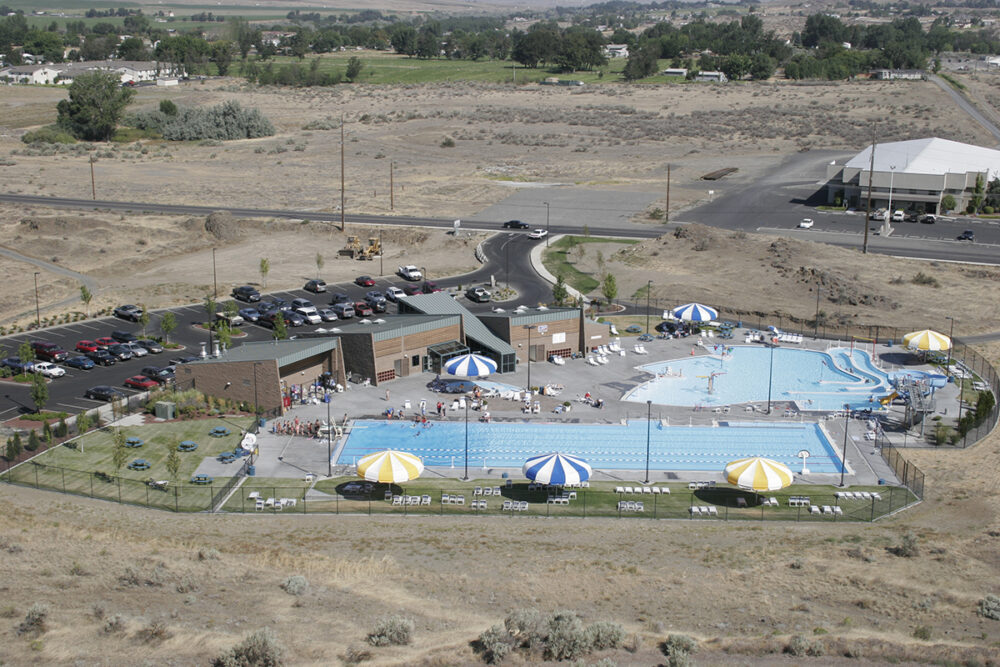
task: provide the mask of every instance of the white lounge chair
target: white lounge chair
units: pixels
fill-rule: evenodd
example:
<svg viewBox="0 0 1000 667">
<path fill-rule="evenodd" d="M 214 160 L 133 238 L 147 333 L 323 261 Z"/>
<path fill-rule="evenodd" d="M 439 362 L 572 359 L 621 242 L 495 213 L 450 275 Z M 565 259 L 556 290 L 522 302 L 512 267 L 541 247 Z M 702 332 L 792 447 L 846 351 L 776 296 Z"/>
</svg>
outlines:
<svg viewBox="0 0 1000 667">
<path fill-rule="evenodd" d="M 710 515 L 718 515 L 718 511 L 716 506 L 710 506 L 707 508 L 709 516 Z"/>
<path fill-rule="evenodd" d="M 478 486 L 475 486 L 473 490 L 473 496 L 478 496 L 483 494 L 483 488 Z"/>
<path fill-rule="evenodd" d="M 535 401 L 533 406 L 532 413 L 535 414 L 540 414 L 541 410 L 540 402 L 539 401 Z"/>
<path fill-rule="evenodd" d="M 661 491 L 660 487 L 655 487 L 655 486 L 650 488 L 650 493 L 655 494 L 653 495 L 658 495 L 662 492 Z"/>
<path fill-rule="evenodd" d="M 632 494 L 634 492 L 633 491 L 632 487 L 627 486 L 625 487 L 624 488 L 624 493 L 628 494 Z"/>
<path fill-rule="evenodd" d="M 822 512 L 821 511 L 820 507 L 815 505 L 811 505 L 809 510 L 811 514 L 819 514 Z"/>
<path fill-rule="evenodd" d="M 841 507 L 839 506 L 834 506 L 833 509 L 834 514 L 839 515 L 843 515 L 843 511 Z"/>
<path fill-rule="evenodd" d="M 625 492 L 624 489 L 624 487 L 618 486 L 619 487 L 615 487 L 615 493 L 621 494 Z"/>
<path fill-rule="evenodd" d="M 259 491 L 253 491 L 248 494 L 248 500 L 255 500 L 259 499 L 261 495 Z"/>
<path fill-rule="evenodd" d="M 402 504 L 403 500 L 402 496 L 398 495 L 393 495 L 392 500 L 392 504 L 393 506 L 400 505 Z"/>
<path fill-rule="evenodd" d="M 411 400 L 407 399 L 403 401 L 403 405 L 402 406 L 404 410 L 410 410 L 411 408 Z"/>
<path fill-rule="evenodd" d="M 421 505 L 423 505 L 427 506 L 431 504 L 431 496 L 429 495 L 422 495 L 421 498 Z"/>
<path fill-rule="evenodd" d="M 586 362 L 589 365 L 594 366 L 598 366 L 599 364 L 596 359 L 592 356 L 587 355 Z"/>
</svg>

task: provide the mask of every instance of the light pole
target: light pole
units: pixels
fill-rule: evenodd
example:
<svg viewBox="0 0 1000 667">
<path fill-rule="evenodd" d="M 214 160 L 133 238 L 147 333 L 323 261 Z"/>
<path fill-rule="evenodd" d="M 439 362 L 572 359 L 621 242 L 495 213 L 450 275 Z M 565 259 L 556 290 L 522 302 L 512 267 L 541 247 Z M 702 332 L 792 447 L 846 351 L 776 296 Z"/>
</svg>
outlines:
<svg viewBox="0 0 1000 667">
<path fill-rule="evenodd" d="M 953 332 L 954 328 L 955 318 L 951 316 L 946 316 L 946 320 L 950 320 L 949 341 L 948 359 L 947 362 L 946 371 L 950 373 L 950 366 L 952 359 L 952 351 L 954 346 L 953 337 Z"/>
<path fill-rule="evenodd" d="M 34 272 L 34 289 L 36 305 L 36 328 L 40 328 L 40 309 L 38 291 L 38 283 L 37 279 L 40 274 L 39 272 Z"/>
<path fill-rule="evenodd" d="M 213 297 L 216 301 L 218 297 L 217 284 L 216 259 L 216 248 L 212 247 L 212 252 L 213 276 Z"/>
<path fill-rule="evenodd" d="M 333 425 L 331 422 L 331 397 L 328 388 L 325 394 L 325 399 L 327 406 L 328 456 L 328 477 L 332 477 L 332 439 Z"/>
<path fill-rule="evenodd" d="M 650 440 L 651 434 L 651 400 L 647 400 L 647 434 L 646 453 L 645 476 L 644 483 L 648 484 L 649 482 Z"/>
<path fill-rule="evenodd" d="M 380 276 L 384 276 L 384 252 L 382 236 L 382 230 L 380 226 L 379 231 L 379 248 L 380 270 Z"/>
<path fill-rule="evenodd" d="M 260 412 L 258 400 L 257 369 L 261 362 L 254 362 L 253 366 L 254 378 L 254 410 L 255 416 L 259 421 Z"/>
<path fill-rule="evenodd" d="M 821 288 L 817 287 L 816 290 L 816 309 L 814 323 L 814 339 L 818 339 L 818 322 L 819 312 L 820 298 Z"/>
<path fill-rule="evenodd" d="M 646 310 L 646 322 L 645 333 L 649 334 L 650 305 L 650 296 L 652 280 L 647 281 Z"/>
<path fill-rule="evenodd" d="M 845 486 L 844 478 L 846 470 L 846 456 L 848 437 L 848 431 L 850 415 L 850 404 L 844 404 L 845 418 L 844 430 L 845 429 L 842 460 L 842 467 L 840 483 L 840 488 Z"/>
<path fill-rule="evenodd" d="M 469 402 L 467 399 L 465 402 L 465 463 L 463 481 L 468 481 L 469 477 L 468 472 L 468 459 L 469 447 L 468 442 L 469 410 Z"/>
<path fill-rule="evenodd" d="M 529 398 L 532 394 L 531 381 L 530 375 L 531 367 L 531 331 L 534 327 L 534 325 L 525 325 L 524 327 L 528 333 L 526 354 L 527 364 L 527 387 Z"/>
<path fill-rule="evenodd" d="M 770 349 L 770 359 L 769 366 L 768 387 L 767 414 L 771 415 L 771 400 L 772 390 L 773 368 L 773 360 L 775 344 L 773 343 L 767 343 Z"/>
<path fill-rule="evenodd" d="M 546 207 L 546 247 L 549 247 L 549 239 L 550 217 L 550 206 L 549 202 L 543 202 Z"/>
<path fill-rule="evenodd" d="M 505 276 L 506 288 L 509 289 L 509 250 L 510 244 L 509 240 L 504 244 L 505 252 Z"/>
<path fill-rule="evenodd" d="M 894 164 L 889 165 L 890 173 L 890 185 L 888 199 L 888 207 L 885 222 L 887 222 L 891 219 L 892 213 L 892 194 L 894 178 L 894 171 L 896 167 Z"/>
</svg>

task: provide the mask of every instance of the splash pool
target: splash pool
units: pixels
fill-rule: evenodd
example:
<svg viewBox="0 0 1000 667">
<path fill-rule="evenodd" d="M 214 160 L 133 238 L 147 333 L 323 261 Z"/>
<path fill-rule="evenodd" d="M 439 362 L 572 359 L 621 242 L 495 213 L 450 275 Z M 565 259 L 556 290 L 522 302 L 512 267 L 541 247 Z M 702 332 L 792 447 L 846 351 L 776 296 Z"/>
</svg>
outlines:
<svg viewBox="0 0 1000 667">
<path fill-rule="evenodd" d="M 741 422 L 721 422 L 715 427 L 664 426 L 654 421 L 650 425 L 650 469 L 720 472 L 728 462 L 746 456 L 764 456 L 787 464 L 794 471 L 800 469 L 801 461 L 796 455 L 801 449 L 809 450 L 808 468 L 815 473 L 835 473 L 841 470 L 840 459 L 817 423 L 780 424 Z M 469 467 L 519 468 L 531 456 L 556 451 L 582 457 L 597 469 L 642 470 L 645 466 L 647 422 L 643 420 L 621 424 L 566 424 L 517 422 L 469 423 Z M 347 439 L 336 460 L 340 465 L 350 465 L 367 453 L 388 448 L 409 452 L 421 457 L 427 466 L 464 466 L 465 422 L 435 422 L 428 428 L 408 422 L 360 420 L 353 423 Z"/>
<path fill-rule="evenodd" d="M 769 374 L 772 402 L 794 402 L 799 410 L 837 411 L 849 405 L 853 408 L 878 407 L 878 399 L 888 395 L 893 391 L 889 376 L 874 364 L 868 352 L 860 349 L 834 348 L 825 351 L 747 346 L 734 346 L 725 354 L 712 354 L 677 359 L 645 365 L 639 368 L 657 376 L 625 395 L 624 400 L 643 403 L 650 399 L 656 404 L 686 406 L 720 406 L 768 400 Z M 712 392 L 708 386 L 711 377 Z M 771 360 L 773 350 L 773 373 Z"/>
</svg>

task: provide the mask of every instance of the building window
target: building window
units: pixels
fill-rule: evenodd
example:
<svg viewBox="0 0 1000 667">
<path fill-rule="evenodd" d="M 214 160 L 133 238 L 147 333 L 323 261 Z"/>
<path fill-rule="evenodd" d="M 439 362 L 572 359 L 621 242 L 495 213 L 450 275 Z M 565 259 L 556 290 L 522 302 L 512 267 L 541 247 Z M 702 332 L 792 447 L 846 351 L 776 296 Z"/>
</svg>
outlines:
<svg viewBox="0 0 1000 667">
<path fill-rule="evenodd" d="M 415 367 L 413 368 L 419 367 L 421 358 L 420 355 L 413 355 L 411 358 L 411 367 Z"/>
</svg>

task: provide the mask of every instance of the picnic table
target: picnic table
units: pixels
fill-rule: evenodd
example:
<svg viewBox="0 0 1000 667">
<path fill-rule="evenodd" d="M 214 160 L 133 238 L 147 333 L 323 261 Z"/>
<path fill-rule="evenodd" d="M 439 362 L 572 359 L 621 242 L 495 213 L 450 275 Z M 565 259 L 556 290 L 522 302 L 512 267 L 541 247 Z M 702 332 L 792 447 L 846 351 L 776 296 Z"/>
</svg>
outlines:
<svg viewBox="0 0 1000 667">
<path fill-rule="evenodd" d="M 131 448 L 139 448 L 143 446 L 145 442 L 141 439 L 136 437 L 128 437 L 125 442 L 125 446 Z"/>
<path fill-rule="evenodd" d="M 127 467 L 132 470 L 147 470 L 150 468 L 150 464 L 147 460 L 143 459 L 137 459 L 129 463 Z"/>
<path fill-rule="evenodd" d="M 233 452 L 223 452 L 219 454 L 218 459 L 223 463 L 231 463 L 240 458 Z"/>
<path fill-rule="evenodd" d="M 190 481 L 193 484 L 198 484 L 205 485 L 210 484 L 214 481 L 212 477 L 204 474 L 193 475 Z"/>
<path fill-rule="evenodd" d="M 212 437 L 224 437 L 230 435 L 231 431 L 227 428 L 223 426 L 219 426 L 212 428 L 209 434 Z"/>
<path fill-rule="evenodd" d="M 180 442 L 177 449 L 183 452 L 190 452 L 194 451 L 198 448 L 198 444 L 196 442 L 189 440 L 184 441 Z"/>
</svg>

